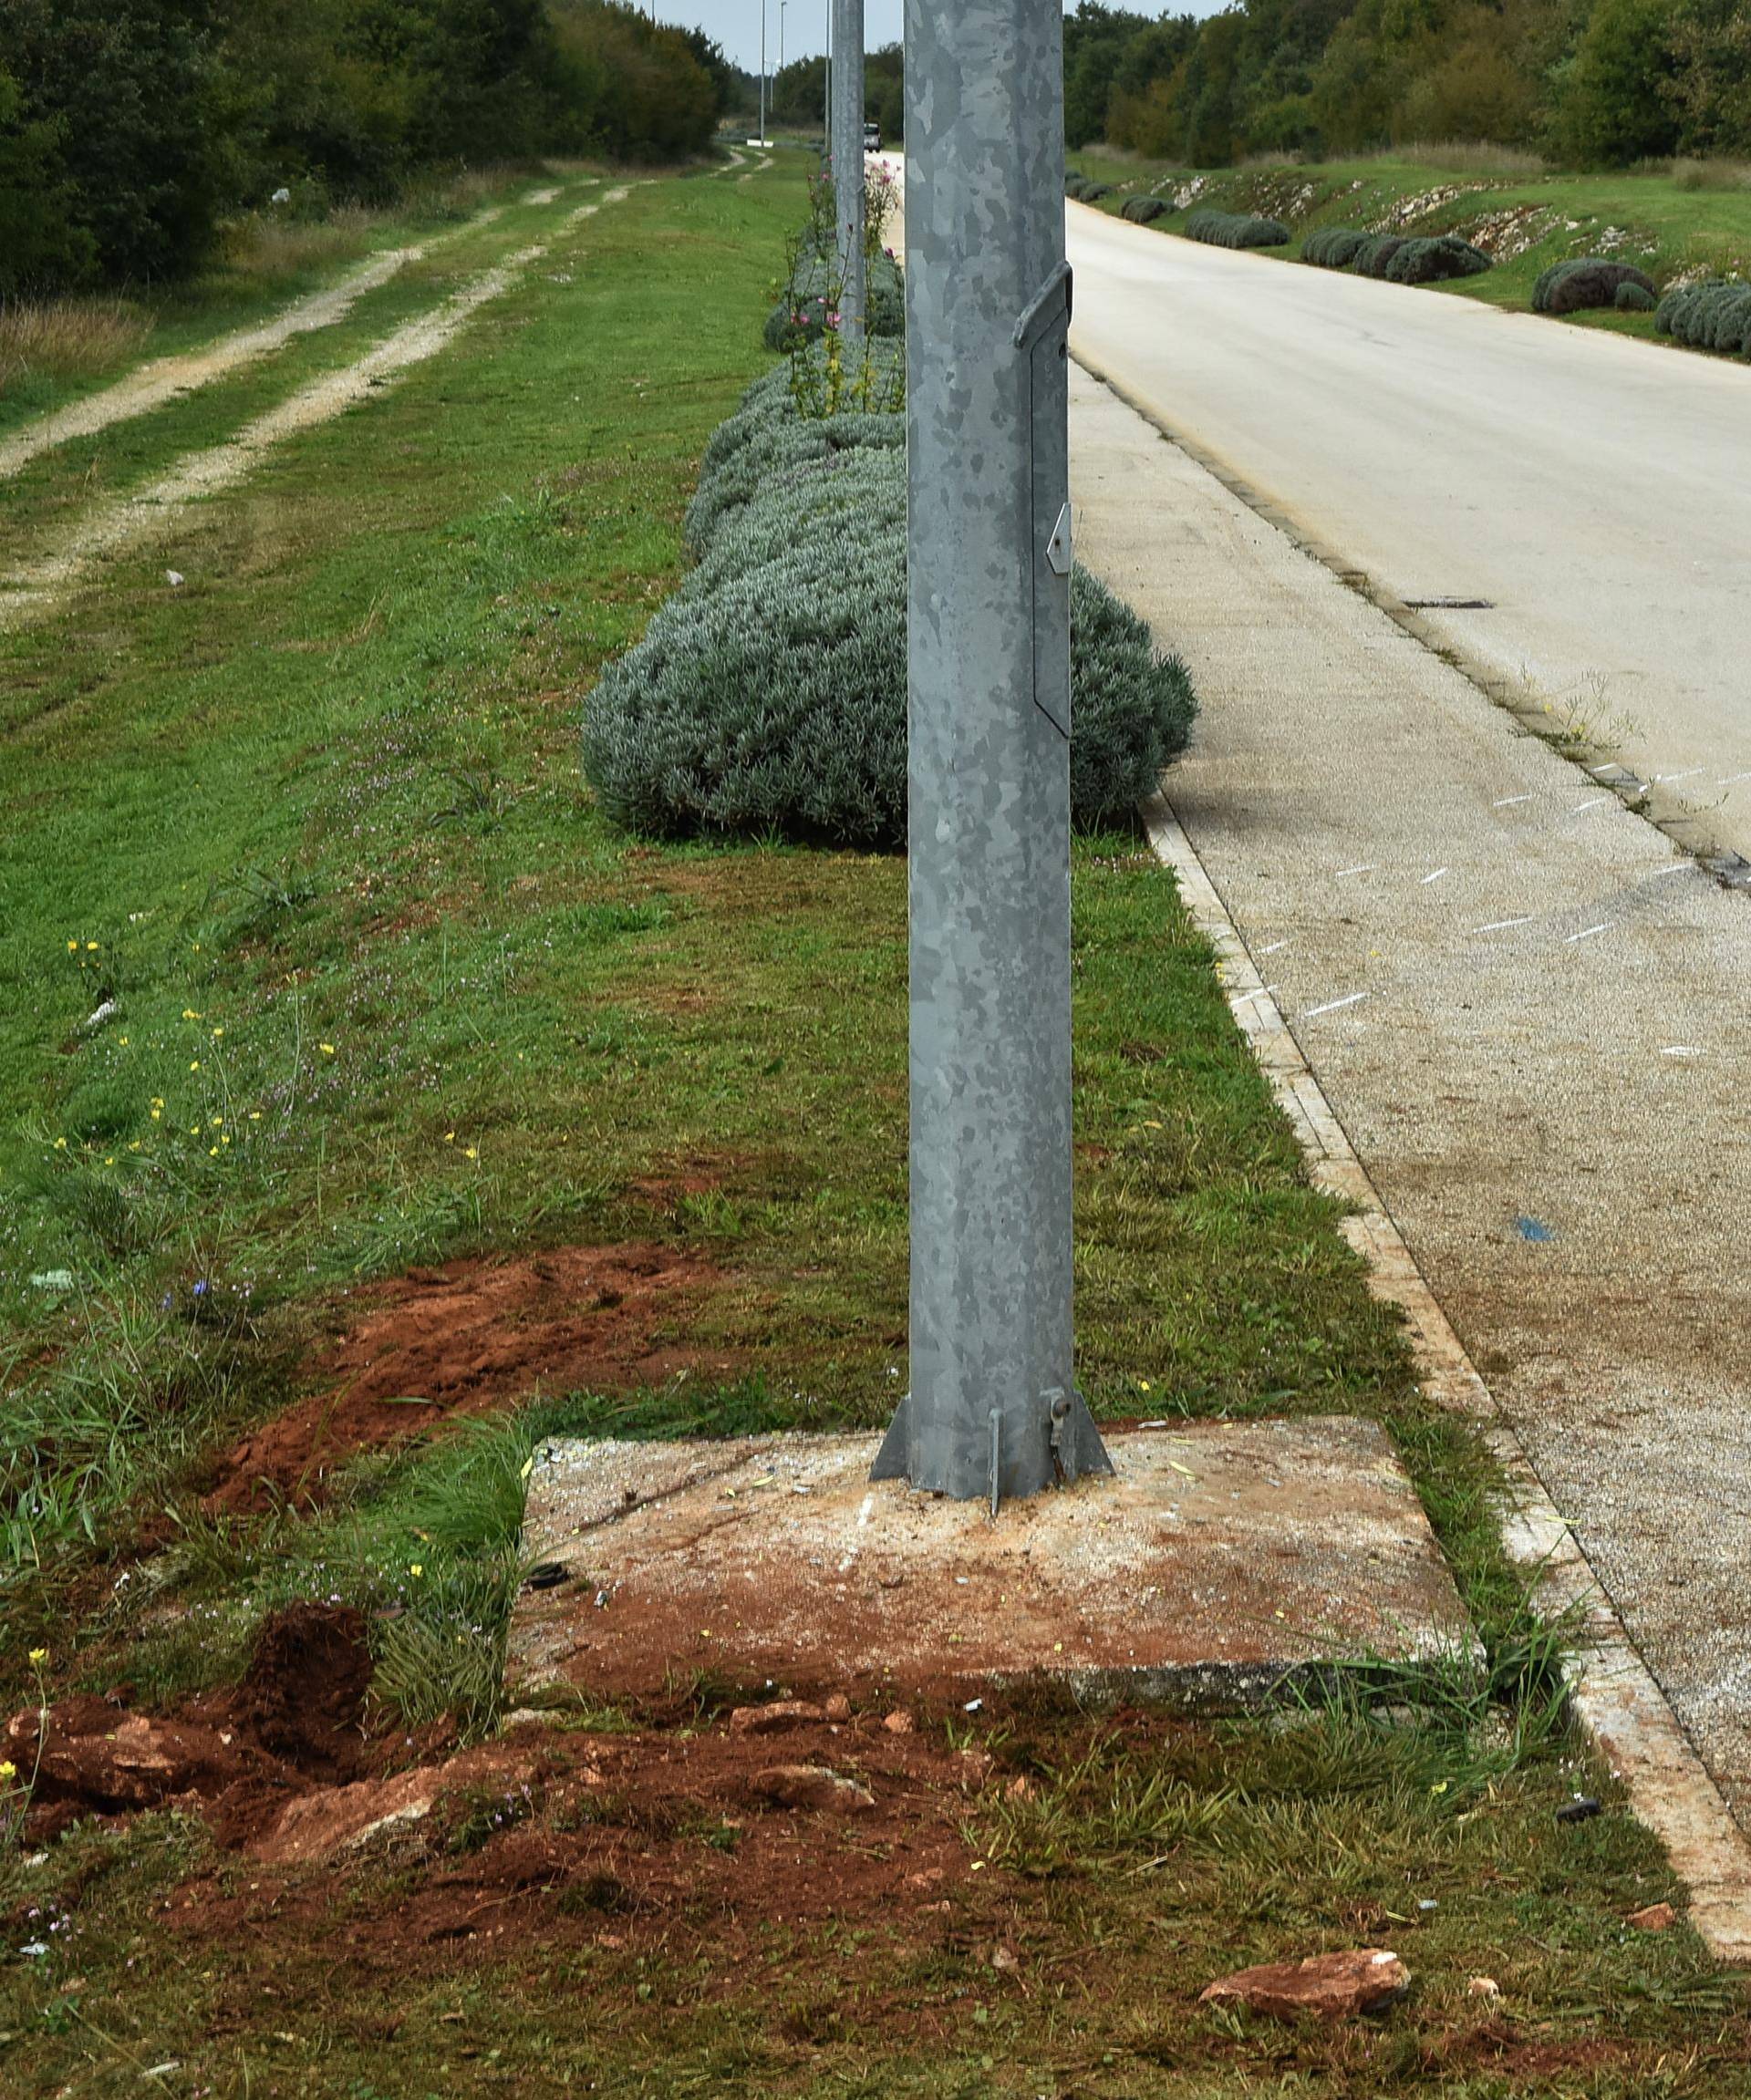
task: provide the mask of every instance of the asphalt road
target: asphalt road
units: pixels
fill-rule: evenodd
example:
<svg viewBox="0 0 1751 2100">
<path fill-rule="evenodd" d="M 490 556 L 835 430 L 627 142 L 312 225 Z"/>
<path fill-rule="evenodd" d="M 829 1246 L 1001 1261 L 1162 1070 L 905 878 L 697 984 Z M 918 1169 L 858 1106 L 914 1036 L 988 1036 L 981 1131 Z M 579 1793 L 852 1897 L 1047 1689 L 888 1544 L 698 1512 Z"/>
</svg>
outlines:
<svg viewBox="0 0 1751 2100">
<path fill-rule="evenodd" d="M 1528 682 L 1539 698 L 1602 734 L 1601 749 L 1687 803 L 1706 831 L 1751 858 L 1751 367 L 1484 306 L 1470 300 L 1194 244 L 1071 203 L 1066 210 L 1076 295 L 1072 352 L 1141 408 L 1272 502 L 1315 543 L 1399 600 L 1485 599 L 1488 609 L 1428 611 L 1435 636 L 1496 678 Z"/>
</svg>

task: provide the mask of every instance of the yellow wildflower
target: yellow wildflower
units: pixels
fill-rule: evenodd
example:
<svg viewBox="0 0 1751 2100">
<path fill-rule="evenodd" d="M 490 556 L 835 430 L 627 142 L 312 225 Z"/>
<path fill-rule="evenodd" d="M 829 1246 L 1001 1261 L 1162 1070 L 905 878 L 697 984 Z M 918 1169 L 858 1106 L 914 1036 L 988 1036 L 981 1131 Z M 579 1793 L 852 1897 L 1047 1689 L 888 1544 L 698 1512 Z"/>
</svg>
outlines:
<svg viewBox="0 0 1751 2100">
<path fill-rule="evenodd" d="M 331 1043 L 325 1041 L 319 1043 L 319 1049 L 322 1054 L 328 1057 L 336 1056 L 336 1047 Z"/>
<path fill-rule="evenodd" d="M 0 1761 L 0 1782 L 9 1782 L 16 1777 L 16 1766 L 11 1760 Z"/>
<path fill-rule="evenodd" d="M 48 1650 L 46 1647 L 33 1648 L 28 1652 L 28 1660 L 34 1666 L 39 1666 L 47 1660 Z"/>
</svg>

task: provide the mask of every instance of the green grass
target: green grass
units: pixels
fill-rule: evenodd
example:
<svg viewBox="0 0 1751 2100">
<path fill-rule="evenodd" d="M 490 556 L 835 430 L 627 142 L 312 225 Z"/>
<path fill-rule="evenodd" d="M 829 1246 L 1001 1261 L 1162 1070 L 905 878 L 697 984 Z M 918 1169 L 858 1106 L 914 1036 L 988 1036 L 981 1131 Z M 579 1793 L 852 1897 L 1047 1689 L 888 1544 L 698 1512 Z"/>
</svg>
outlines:
<svg viewBox="0 0 1751 2100">
<path fill-rule="evenodd" d="M 8 822 L 0 842 L 0 1316 L 6 1332 L 0 1677 L 16 1705 L 32 1697 L 38 1646 L 55 1694 L 127 1682 L 149 1707 L 233 1681 L 264 1612 L 299 1597 L 343 1598 L 369 1612 L 381 1717 L 483 1735 L 495 1721 L 524 1463 L 560 1430 L 655 1435 L 884 1422 L 905 1369 L 905 870 L 894 858 L 758 846 L 650 846 L 610 829 L 576 772 L 577 693 L 678 580 L 680 521 L 703 442 L 756 370 L 770 275 L 803 202 L 802 155 L 759 179 L 655 181 L 590 222 L 445 353 L 338 423 L 307 434 L 0 650 Z M 509 2089 L 920 2093 L 1716 2095 L 1751 2091 L 1744 2008 L 1689 1933 L 1628 1935 L 1623 1912 L 1673 1890 L 1668 1870 L 1554 1712 L 1549 1637 L 1529 1621 L 1494 1538 L 1490 1468 L 1467 1428 L 1428 1405 L 1229 1017 L 1207 950 L 1136 836 L 1083 841 L 1075 863 L 1080 1378 L 1106 1415 L 1359 1410 L 1394 1427 L 1491 1651 L 1482 1688 L 1428 1672 L 1277 1728 L 1197 1729 L 994 1702 L 983 1718 L 938 1714 L 995 1759 L 993 1785 L 930 1795 L 918 1816 L 957 1847 L 942 1913 L 866 1906 L 811 1926 L 689 1895 L 690 1862 L 743 1856 L 732 1804 L 688 1808 L 660 1828 L 610 1798 L 595 1810 L 614 1877 L 661 1885 L 608 1931 L 606 1880 L 535 1872 L 506 1929 L 390 1954 L 393 1924 L 453 1874 L 502 1857 L 477 1799 L 424 1849 L 289 1882 L 215 1848 L 193 1817 L 167 1811 L 0 1867 L 8 1914 L 57 1904 L 73 1921 L 48 1955 L 0 1963 L 0 2080 L 81 2095 L 161 2089 L 395 2099 Z M 445 1257 L 632 1238 L 693 1253 L 709 1280 L 665 1344 L 677 1374 L 631 1391 L 544 1392 L 485 1424 L 357 1461 L 318 1512 L 213 1518 L 198 1506 L 216 1448 L 303 1391 L 359 1283 Z M 1373 1935 L 1408 1936 L 1419 1995 L 1382 2027 L 1300 2034 L 1190 2010 L 1217 1967 Z M 612 1731 L 674 1761 L 718 1725 L 708 1685 L 676 1715 L 578 1713 L 564 1745 Z M 139 439 L 154 459 L 215 438 L 264 397 L 216 394 Z M 82 464 L 46 462 L 34 501 L 74 508 Z M 1552 1811 L 1579 1784 L 1605 1794 L 1607 1814 L 1570 1831 Z M 820 1856 L 860 1871 L 856 1830 L 833 1830 Z M 1463 1996 L 1478 1970 L 1503 1983 L 1500 2016 Z M 574 1836 L 544 1806 L 516 1841 Z"/>
<path fill-rule="evenodd" d="M 1644 269 L 1663 286 L 1680 274 L 1744 275 L 1751 271 L 1751 184 L 1695 188 L 1684 171 L 1584 175 L 1536 172 L 1462 154 L 1449 166 L 1437 154 L 1197 172 L 1095 148 L 1071 154 L 1072 166 L 1114 186 L 1097 208 L 1117 215 L 1130 197 L 1159 194 L 1170 202 L 1195 182 L 1198 189 L 1183 208 L 1153 222 L 1156 232 L 1177 232 L 1198 208 L 1263 213 L 1284 220 L 1297 237 L 1290 259 L 1311 231 L 1330 224 L 1418 234 L 1458 233 L 1497 254 L 1497 267 L 1481 275 L 1434 288 L 1501 306 L 1529 308 L 1533 284 L 1547 264 L 1599 253 Z M 1605 311 L 1565 316 L 1573 323 L 1654 340 L 1650 316 Z"/>
</svg>

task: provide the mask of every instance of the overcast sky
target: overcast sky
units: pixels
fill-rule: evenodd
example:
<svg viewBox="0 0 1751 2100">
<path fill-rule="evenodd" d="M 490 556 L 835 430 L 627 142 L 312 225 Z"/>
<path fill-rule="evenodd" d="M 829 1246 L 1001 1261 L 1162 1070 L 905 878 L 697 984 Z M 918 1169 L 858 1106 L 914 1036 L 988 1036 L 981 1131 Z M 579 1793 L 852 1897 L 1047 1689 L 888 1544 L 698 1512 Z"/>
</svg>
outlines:
<svg viewBox="0 0 1751 2100">
<path fill-rule="evenodd" d="M 722 45 L 729 56 L 751 72 L 759 69 L 762 29 L 762 0 L 655 0 L 657 18 L 685 26 L 701 26 Z M 830 0 L 789 0 L 783 10 L 783 56 L 787 61 L 824 50 Z M 870 49 L 900 40 L 903 0 L 865 0 L 865 41 Z M 768 68 L 776 71 L 779 62 L 780 0 L 765 0 Z M 1204 16 L 1217 12 L 1227 0 L 1172 0 L 1164 11 Z M 1163 12 L 1156 0 L 1130 0 L 1139 13 Z"/>
</svg>

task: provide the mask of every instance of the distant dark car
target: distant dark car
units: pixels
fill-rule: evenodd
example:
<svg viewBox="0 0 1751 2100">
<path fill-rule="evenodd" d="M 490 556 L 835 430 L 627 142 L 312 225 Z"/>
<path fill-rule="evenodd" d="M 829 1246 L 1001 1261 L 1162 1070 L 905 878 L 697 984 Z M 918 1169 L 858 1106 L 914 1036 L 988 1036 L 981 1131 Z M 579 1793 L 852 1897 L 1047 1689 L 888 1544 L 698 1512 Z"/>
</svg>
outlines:
<svg viewBox="0 0 1751 2100">
<path fill-rule="evenodd" d="M 865 125 L 864 144 L 865 152 L 880 152 L 882 149 L 882 138 L 879 125 L 874 122 L 869 122 Z"/>
</svg>

